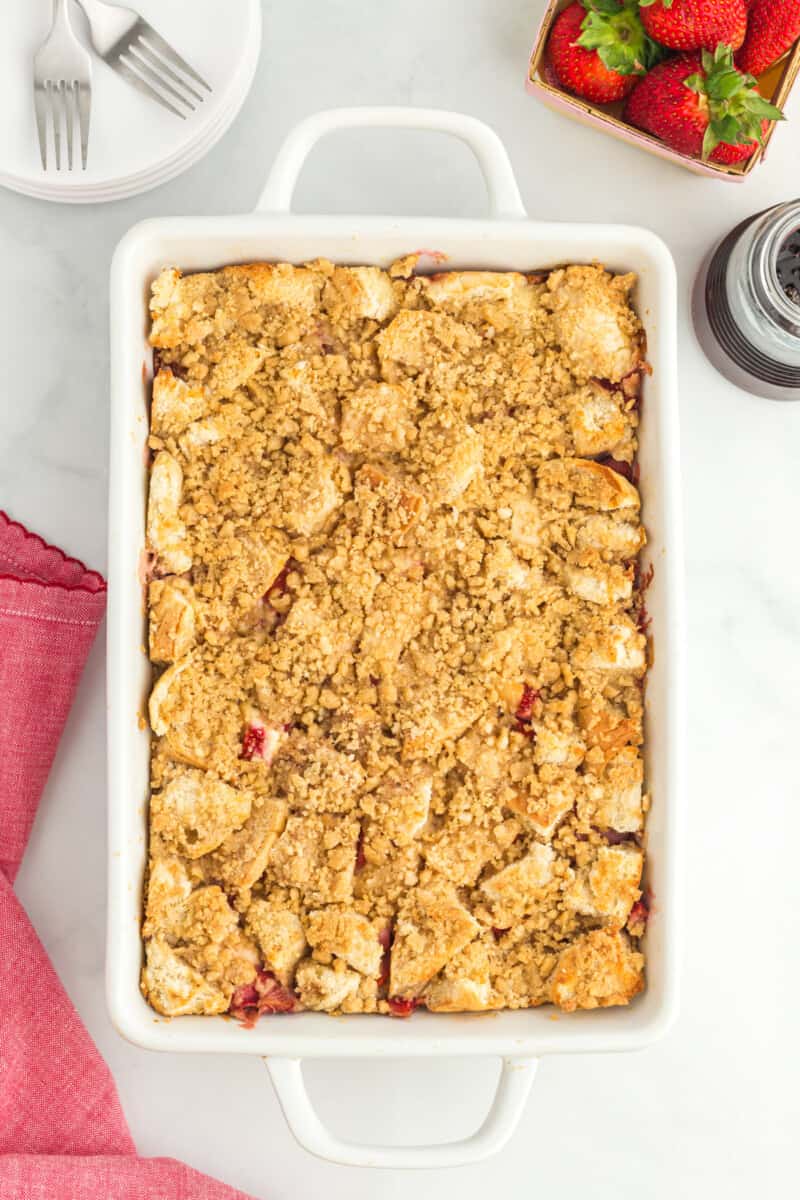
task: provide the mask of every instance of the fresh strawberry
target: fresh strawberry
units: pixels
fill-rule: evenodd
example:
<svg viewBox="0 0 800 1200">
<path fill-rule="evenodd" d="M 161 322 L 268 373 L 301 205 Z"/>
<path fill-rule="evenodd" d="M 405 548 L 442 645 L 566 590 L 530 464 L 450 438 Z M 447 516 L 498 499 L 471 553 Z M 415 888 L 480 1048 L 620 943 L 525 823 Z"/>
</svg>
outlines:
<svg viewBox="0 0 800 1200">
<path fill-rule="evenodd" d="M 722 163 L 736 163 L 750 158 L 762 140 L 770 120 L 783 120 L 782 113 L 759 94 L 752 76 L 740 72 L 733 66 L 731 49 L 720 45 L 713 55 L 705 50 L 700 54 L 680 55 L 659 65 L 637 84 L 627 101 L 623 116 L 627 122 L 654 135 L 680 153 Z"/>
<path fill-rule="evenodd" d="M 664 56 L 661 47 L 648 37 L 642 23 L 639 8 L 639 0 L 579 0 L 586 11 L 578 44 L 585 49 L 595 49 L 606 67 L 622 75 L 643 74 Z"/>
<path fill-rule="evenodd" d="M 556 18 L 548 43 L 548 63 L 558 82 L 565 89 L 595 103 L 610 103 L 623 99 L 633 88 L 637 74 L 642 75 L 659 57 L 659 50 L 646 35 L 638 14 L 638 0 L 575 0 Z"/>
<path fill-rule="evenodd" d="M 737 57 L 738 68 L 753 75 L 761 74 L 787 51 L 800 35 L 800 0 L 752 0 L 746 39 Z"/>
<path fill-rule="evenodd" d="M 762 122 L 761 139 L 741 144 L 720 144 L 710 156 L 711 161 L 725 165 L 735 165 L 749 159 L 755 152 L 768 126 L 768 122 Z M 642 612 L 639 624 L 642 632 L 646 634 L 649 630 L 652 621 L 645 606 Z"/>
<path fill-rule="evenodd" d="M 745 0 L 640 0 L 641 21 L 649 36 L 665 47 L 684 51 L 700 49 L 715 50 L 719 44 L 730 46 L 734 51 L 741 46 L 745 38 L 748 16 Z"/>
</svg>

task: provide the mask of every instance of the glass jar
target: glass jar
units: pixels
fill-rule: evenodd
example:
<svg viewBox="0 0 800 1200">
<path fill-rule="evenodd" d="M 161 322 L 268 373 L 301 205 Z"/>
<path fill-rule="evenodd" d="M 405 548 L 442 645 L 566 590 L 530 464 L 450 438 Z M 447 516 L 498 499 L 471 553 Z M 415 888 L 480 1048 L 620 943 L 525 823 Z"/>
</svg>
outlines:
<svg viewBox="0 0 800 1200">
<path fill-rule="evenodd" d="M 693 316 L 698 339 L 712 363 L 728 380 L 751 394 L 779 400 L 800 400 L 800 201 L 792 201 L 759 213 L 736 227 L 710 254 L 697 279 L 693 297 Z"/>
</svg>

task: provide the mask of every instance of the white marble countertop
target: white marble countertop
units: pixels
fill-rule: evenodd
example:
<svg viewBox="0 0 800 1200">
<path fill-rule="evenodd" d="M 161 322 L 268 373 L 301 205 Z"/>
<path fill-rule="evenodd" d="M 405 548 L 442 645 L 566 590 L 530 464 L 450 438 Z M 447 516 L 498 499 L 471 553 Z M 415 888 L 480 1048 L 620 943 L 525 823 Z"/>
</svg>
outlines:
<svg viewBox="0 0 800 1200">
<path fill-rule="evenodd" d="M 130 224 L 150 215 L 240 212 L 252 207 L 280 141 L 297 119 L 323 107 L 366 102 L 454 107 L 494 125 L 509 149 L 530 214 L 550 219 L 640 222 L 664 236 L 677 259 L 680 281 L 680 367 L 690 616 L 688 930 L 682 1017 L 666 1040 L 640 1055 L 545 1060 L 520 1129 L 500 1157 L 458 1172 L 382 1173 L 335 1167 L 312 1159 L 294 1144 L 258 1059 L 158 1056 L 129 1046 L 112 1030 L 104 1006 L 105 809 L 103 645 L 95 646 L 39 814 L 17 887 L 65 985 L 114 1072 L 137 1145 L 143 1154 L 176 1156 L 259 1197 L 401 1197 L 431 1200 L 451 1188 L 466 1200 L 495 1195 L 672 1199 L 676 1196 L 777 1194 L 796 1164 L 798 1020 L 797 914 L 800 909 L 798 743 L 800 723 L 800 574 L 798 562 L 800 407 L 753 399 L 727 385 L 703 359 L 688 322 L 688 295 L 699 261 L 713 242 L 746 215 L 800 193 L 797 102 L 791 127 L 778 130 L 766 165 L 741 187 L 700 179 L 552 114 L 522 90 L 526 56 L 544 0 L 267 0 L 263 58 L 254 88 L 233 130 L 209 156 L 181 179 L 137 199 L 105 207 L 61 208 L 0 192 L 0 336 L 5 380 L 0 416 L 0 505 L 57 544 L 101 570 L 106 562 L 107 278 L 111 249 Z M 479 215 L 484 202 L 478 171 L 465 148 L 430 135 L 342 134 L 318 149 L 302 180 L 297 202 L 304 210 Z M 308 1068 L 309 1087 L 324 1117 L 347 1138 L 406 1141 L 461 1136 L 482 1117 L 497 1067 L 493 1062 L 316 1064 Z"/>
</svg>

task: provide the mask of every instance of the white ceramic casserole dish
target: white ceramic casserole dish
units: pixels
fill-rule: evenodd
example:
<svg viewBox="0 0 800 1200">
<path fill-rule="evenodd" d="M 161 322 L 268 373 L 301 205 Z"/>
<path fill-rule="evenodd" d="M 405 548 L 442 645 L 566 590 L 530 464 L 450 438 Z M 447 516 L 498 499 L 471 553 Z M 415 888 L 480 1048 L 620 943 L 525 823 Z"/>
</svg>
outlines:
<svg viewBox="0 0 800 1200">
<path fill-rule="evenodd" d="M 665 1034 L 677 1011 L 681 915 L 683 643 L 682 546 L 678 432 L 675 271 L 667 246 L 647 230 L 629 226 L 543 223 L 527 219 L 507 154 L 496 135 L 476 119 L 445 112 L 392 108 L 341 110 L 320 114 L 299 124 L 282 147 L 254 215 L 149 220 L 131 230 L 117 247 L 111 274 L 112 425 L 110 475 L 110 586 L 108 620 L 109 838 L 108 1005 L 118 1032 L 142 1047 L 168 1051 L 245 1053 L 265 1057 L 285 1115 L 301 1145 L 325 1158 L 354 1165 L 436 1167 L 477 1161 L 499 1149 L 513 1132 L 530 1087 L 537 1057 L 545 1054 L 623 1051 L 641 1048 Z M 635 271 L 640 279 L 633 300 L 645 326 L 653 375 L 645 384 L 640 457 L 644 520 L 650 537 L 643 565 L 654 564 L 654 579 L 647 598 L 656 653 L 646 692 L 647 778 L 654 805 L 648 819 L 646 884 L 654 897 L 646 940 L 647 988 L 629 1007 L 558 1015 L 549 1008 L 484 1015 L 435 1015 L 420 1011 L 407 1021 L 360 1015 L 336 1020 L 315 1012 L 263 1019 L 252 1031 L 225 1017 L 158 1018 L 140 995 L 142 884 L 146 858 L 149 734 L 142 722 L 152 673 L 146 656 L 140 561 L 145 539 L 146 472 L 145 461 L 152 356 L 147 346 L 149 285 L 163 265 L 176 265 L 186 272 L 259 259 L 300 262 L 321 256 L 343 264 L 387 264 L 423 245 L 446 253 L 448 269 L 528 270 L 599 259 L 614 271 Z M 484 1126 L 462 1142 L 422 1147 L 363 1146 L 341 1142 L 320 1123 L 304 1090 L 300 1061 L 303 1057 L 433 1057 L 463 1055 L 499 1056 L 505 1061 L 497 1094 Z M 449 133 L 470 145 L 486 179 L 491 217 L 485 220 L 292 215 L 290 202 L 303 161 L 317 140 L 332 129 L 364 126 L 409 127 Z"/>
</svg>

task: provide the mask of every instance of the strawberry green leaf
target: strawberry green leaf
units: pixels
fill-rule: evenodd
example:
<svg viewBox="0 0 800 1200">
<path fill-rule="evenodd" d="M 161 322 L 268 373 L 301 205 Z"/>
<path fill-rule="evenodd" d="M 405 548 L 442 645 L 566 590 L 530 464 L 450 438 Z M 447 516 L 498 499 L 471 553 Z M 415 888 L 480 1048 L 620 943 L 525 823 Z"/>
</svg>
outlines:
<svg viewBox="0 0 800 1200">
<path fill-rule="evenodd" d="M 653 5 L 657 0 L 639 0 L 639 7 L 649 7 Z M 668 9 L 672 7 L 673 0 L 662 0 L 662 4 L 664 8 Z"/>
<path fill-rule="evenodd" d="M 708 158 L 719 144 L 738 145 L 756 141 L 763 143 L 762 121 L 784 120 L 782 112 L 759 94 L 754 77 L 738 71 L 733 63 L 733 55 L 730 47 L 721 45 L 712 53 L 704 50 L 702 58 L 703 71 L 692 74 L 684 80 L 684 85 L 693 92 L 706 99 L 708 107 L 708 123 L 703 142 L 703 158 Z"/>
<path fill-rule="evenodd" d="M 745 88 L 746 83 L 736 70 L 730 70 L 719 72 L 709 80 L 708 92 L 710 98 L 723 101 L 731 99 Z"/>
<path fill-rule="evenodd" d="M 721 143 L 737 144 L 743 130 L 735 118 L 731 116 L 726 116 L 712 123 L 713 130 L 718 142 Z M 748 141 L 753 139 L 745 138 Z"/>
<path fill-rule="evenodd" d="M 595 12 L 600 14 L 612 16 L 618 14 L 622 6 L 620 0 L 581 0 L 583 6 L 587 12 Z"/>
<path fill-rule="evenodd" d="M 781 110 L 759 95 L 755 94 L 750 96 L 749 107 L 751 112 L 760 119 L 775 120 L 785 120 L 786 118 Z"/>
<path fill-rule="evenodd" d="M 580 0 L 587 12 L 577 44 L 585 49 L 596 51 L 605 67 L 622 75 L 644 74 L 663 57 L 664 51 L 646 34 L 638 13 L 638 0 Z"/>
<path fill-rule="evenodd" d="M 713 125 L 709 124 L 704 135 L 702 150 L 702 157 L 705 161 L 708 159 L 720 143 L 720 140 L 716 133 Z"/>
</svg>

